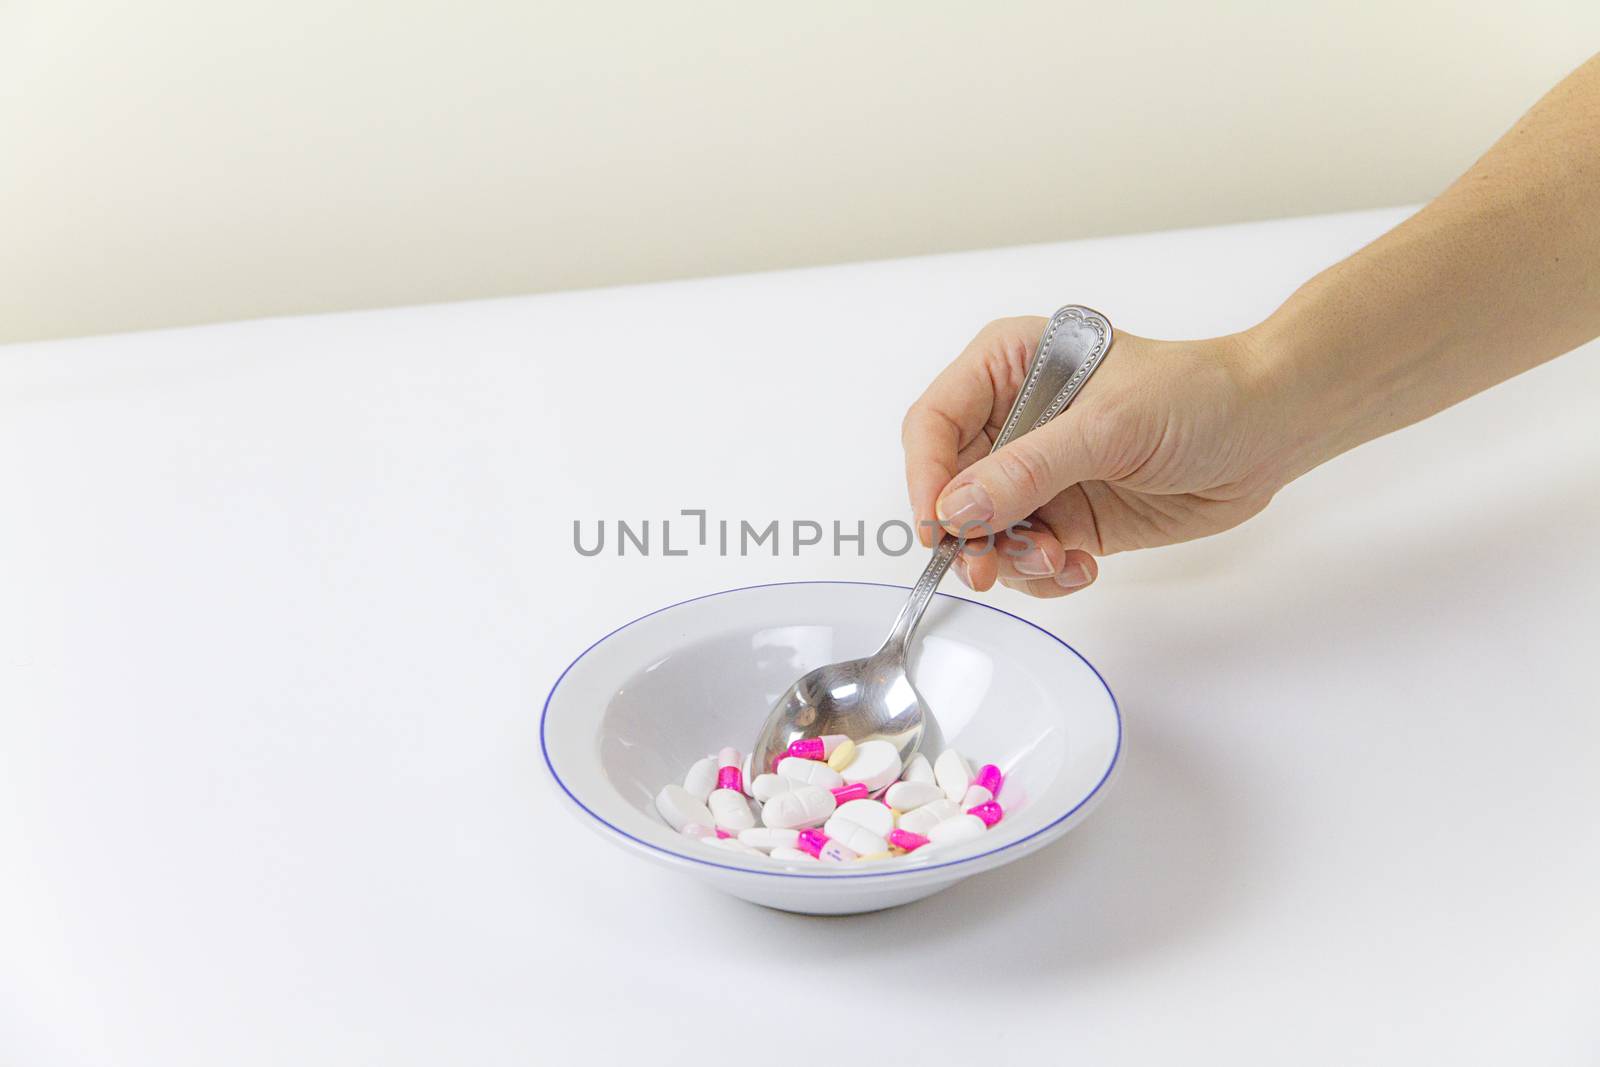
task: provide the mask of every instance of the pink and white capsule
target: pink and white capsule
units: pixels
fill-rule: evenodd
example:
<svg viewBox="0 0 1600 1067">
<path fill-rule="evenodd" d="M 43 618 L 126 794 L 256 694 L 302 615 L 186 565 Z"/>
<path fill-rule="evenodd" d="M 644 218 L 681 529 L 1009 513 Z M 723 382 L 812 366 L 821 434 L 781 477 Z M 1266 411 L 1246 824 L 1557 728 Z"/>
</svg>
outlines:
<svg viewBox="0 0 1600 1067">
<path fill-rule="evenodd" d="M 802 784 L 787 792 L 779 794 L 762 807 L 762 821 L 768 827 L 786 829 L 819 826 L 830 816 L 837 806 L 833 796 L 828 790 L 821 787 Z"/>
<path fill-rule="evenodd" d="M 911 852 L 929 843 L 929 838 L 921 834 L 897 828 L 890 832 L 887 839 L 889 844 L 907 852 Z"/>
<path fill-rule="evenodd" d="M 829 789 L 836 788 L 846 783 L 844 779 L 824 763 L 795 757 L 784 757 L 778 761 L 776 773 L 800 782 Z"/>
<path fill-rule="evenodd" d="M 975 816 L 983 822 L 986 828 L 994 826 L 1002 820 L 1004 816 L 1003 808 L 997 803 L 989 801 L 970 808 L 967 812 L 968 815 Z"/>
<path fill-rule="evenodd" d="M 717 788 L 743 792 L 743 778 L 740 764 L 742 756 L 732 747 L 724 747 L 718 754 Z"/>
<path fill-rule="evenodd" d="M 806 829 L 798 833 L 795 848 L 815 858 L 830 839 L 824 831 L 815 829 Z"/>
<path fill-rule="evenodd" d="M 755 826 L 755 818 L 748 800 L 740 790 L 729 788 L 718 788 L 711 793 L 708 799 L 708 806 L 718 828 L 734 833 Z M 733 767 L 734 773 L 738 774 L 738 769 Z"/>
<path fill-rule="evenodd" d="M 981 766 L 974 777 L 974 783 L 990 791 L 991 797 L 998 796 L 1005 777 L 995 764 L 986 764 Z"/>
<path fill-rule="evenodd" d="M 785 751 L 786 756 L 812 760 L 826 761 L 840 744 L 849 739 L 844 735 L 824 735 L 819 737 L 800 739 L 791 743 Z"/>
<path fill-rule="evenodd" d="M 863 783 L 874 793 L 886 788 L 897 780 L 901 772 L 902 764 L 895 745 L 885 740 L 872 740 L 857 745 L 854 758 L 842 773 L 843 781 L 850 784 Z"/>
<path fill-rule="evenodd" d="M 840 863 L 846 863 L 860 858 L 860 854 L 838 841 L 829 840 L 818 854 L 817 859 L 825 862 Z"/>
<path fill-rule="evenodd" d="M 831 791 L 837 803 L 842 805 L 848 803 L 852 803 L 869 797 L 871 792 L 864 783 L 856 783 L 851 785 L 835 787 Z"/>
</svg>

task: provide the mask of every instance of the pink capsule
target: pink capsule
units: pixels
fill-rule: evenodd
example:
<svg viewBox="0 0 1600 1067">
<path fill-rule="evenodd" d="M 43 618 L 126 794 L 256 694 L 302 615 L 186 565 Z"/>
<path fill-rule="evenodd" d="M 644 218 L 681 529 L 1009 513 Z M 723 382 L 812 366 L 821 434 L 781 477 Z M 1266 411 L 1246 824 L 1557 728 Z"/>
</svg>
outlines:
<svg viewBox="0 0 1600 1067">
<path fill-rule="evenodd" d="M 844 735 L 824 735 L 819 737 L 796 740 L 788 746 L 785 755 L 804 759 L 825 760 L 832 755 L 835 749 L 848 738 Z"/>
<path fill-rule="evenodd" d="M 735 835 L 719 827 L 715 829 L 715 836 L 720 839 L 726 839 L 734 837 Z"/>
<path fill-rule="evenodd" d="M 865 783 L 854 783 L 849 785 L 834 788 L 830 790 L 837 804 L 841 805 L 850 801 L 869 798 L 870 792 Z"/>
<path fill-rule="evenodd" d="M 728 789 L 738 792 L 743 792 L 742 773 L 738 766 L 721 766 L 718 771 L 716 783 L 718 789 Z"/>
<path fill-rule="evenodd" d="M 985 764 L 978 771 L 973 780 L 973 784 L 987 788 L 992 795 L 998 796 L 1004 779 L 1002 773 L 996 765 Z"/>
<path fill-rule="evenodd" d="M 800 831 L 796 846 L 816 858 L 830 839 L 823 831 L 813 828 Z"/>
<path fill-rule="evenodd" d="M 988 827 L 992 827 L 1002 820 L 1004 812 L 998 803 L 991 801 L 972 807 L 967 813 L 977 817 Z"/>
<path fill-rule="evenodd" d="M 786 748 L 785 755 L 789 757 L 816 760 L 825 760 L 827 755 L 826 746 L 821 737 L 800 739 L 793 742 Z"/>
<path fill-rule="evenodd" d="M 893 829 L 887 839 L 890 844 L 907 852 L 911 852 L 928 843 L 930 839 L 923 835 L 900 829 Z"/>
</svg>

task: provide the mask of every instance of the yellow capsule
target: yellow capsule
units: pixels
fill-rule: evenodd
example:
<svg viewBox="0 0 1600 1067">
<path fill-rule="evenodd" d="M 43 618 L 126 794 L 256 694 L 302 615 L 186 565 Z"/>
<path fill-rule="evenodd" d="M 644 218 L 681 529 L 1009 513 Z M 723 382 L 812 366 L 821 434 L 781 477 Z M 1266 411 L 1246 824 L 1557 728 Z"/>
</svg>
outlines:
<svg viewBox="0 0 1600 1067">
<path fill-rule="evenodd" d="M 836 772 L 842 772 L 853 759 L 856 747 L 853 741 L 846 738 L 835 749 L 827 760 L 827 765 Z"/>
<path fill-rule="evenodd" d="M 878 852 L 859 856 L 857 861 L 863 861 L 893 858 L 895 853 L 891 850 L 886 850 Z"/>
</svg>

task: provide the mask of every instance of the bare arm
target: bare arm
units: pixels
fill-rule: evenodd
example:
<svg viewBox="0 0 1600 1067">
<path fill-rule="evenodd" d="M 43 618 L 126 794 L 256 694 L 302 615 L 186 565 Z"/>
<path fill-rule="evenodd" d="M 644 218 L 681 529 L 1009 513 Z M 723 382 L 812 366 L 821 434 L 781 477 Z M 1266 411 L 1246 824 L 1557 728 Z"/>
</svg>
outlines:
<svg viewBox="0 0 1600 1067">
<path fill-rule="evenodd" d="M 1597 55 L 1552 90 L 1465 174 L 1424 209 L 1359 252 L 1312 279 L 1266 321 L 1247 334 L 1267 371 L 1295 409 L 1315 413 L 1295 465 L 1308 468 L 1358 444 L 1413 423 L 1600 335 L 1600 60 Z"/>
<path fill-rule="evenodd" d="M 1281 486 L 1343 451 L 1410 424 L 1600 335 L 1600 56 L 1560 83 L 1464 175 L 1424 209 L 1367 247 L 1307 282 L 1266 321 L 1237 335 L 1196 341 L 1160 342 L 1121 331 L 1105 364 L 1071 410 L 990 456 L 987 442 L 1007 412 L 1044 319 L 1023 317 L 989 324 L 913 406 L 904 423 L 908 489 L 919 521 L 938 517 L 952 533 L 979 522 L 998 532 L 998 549 L 958 559 L 957 575 L 981 591 L 998 579 L 1035 595 L 1056 596 L 1088 586 L 1099 572 L 1096 557 L 1205 536 L 1241 523 L 1263 508 Z M 1024 518 L 1031 524 L 1022 538 L 1002 533 Z"/>
</svg>

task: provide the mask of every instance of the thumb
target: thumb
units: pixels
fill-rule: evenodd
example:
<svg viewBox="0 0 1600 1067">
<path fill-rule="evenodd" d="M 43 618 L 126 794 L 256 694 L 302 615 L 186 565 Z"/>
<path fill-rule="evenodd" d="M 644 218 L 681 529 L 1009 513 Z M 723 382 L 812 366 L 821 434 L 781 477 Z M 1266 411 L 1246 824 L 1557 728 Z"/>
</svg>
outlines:
<svg viewBox="0 0 1600 1067">
<path fill-rule="evenodd" d="M 963 470 L 942 491 L 934 507 L 941 523 L 950 533 L 971 538 L 1002 530 L 1023 519 L 1069 487 L 1081 481 L 1095 477 L 1094 464 L 1082 432 L 1082 422 L 1065 413 L 1045 425 L 1018 438 Z"/>
</svg>

